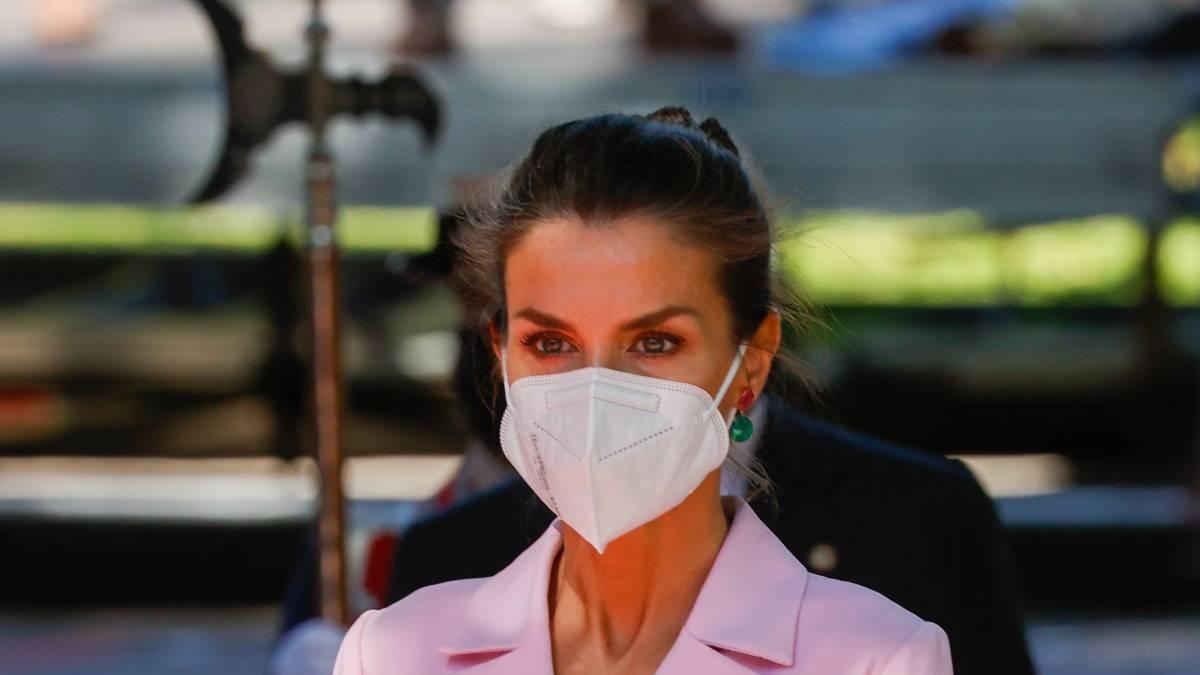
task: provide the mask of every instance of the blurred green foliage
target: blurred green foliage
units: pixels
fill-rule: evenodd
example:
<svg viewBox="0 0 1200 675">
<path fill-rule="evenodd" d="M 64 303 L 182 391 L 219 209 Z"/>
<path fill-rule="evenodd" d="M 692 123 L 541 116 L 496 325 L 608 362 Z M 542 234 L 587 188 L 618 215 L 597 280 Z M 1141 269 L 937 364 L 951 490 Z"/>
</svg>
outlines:
<svg viewBox="0 0 1200 675">
<path fill-rule="evenodd" d="M 1160 247 L 1160 255 L 1158 269 L 1159 281 L 1164 299 L 1170 304 L 1179 305 L 1200 305 L 1200 218 L 1190 218 L 1176 221 L 1164 232 Z"/>
<path fill-rule="evenodd" d="M 1169 189 L 1180 194 L 1194 194 L 1200 190 L 1200 115 L 1195 115 L 1186 120 L 1168 140 L 1163 153 L 1162 168 L 1163 180 Z"/>
<path fill-rule="evenodd" d="M 182 209 L 162 209 L 112 204 L 72 205 L 68 204 L 0 203 L 0 250 L 65 250 L 102 253 L 121 252 L 153 253 L 213 249 L 239 253 L 256 253 L 267 249 L 282 237 L 294 242 L 300 241 L 301 231 L 298 215 L 293 213 L 276 213 L 260 207 L 237 205 L 206 206 Z M 416 252 L 432 249 L 437 237 L 437 225 L 432 208 L 349 207 L 342 210 L 338 230 L 339 243 L 350 252 L 382 250 Z"/>
<path fill-rule="evenodd" d="M 1126 216 L 1100 216 L 1069 221 L 1031 225 L 1008 231 L 990 229 L 976 212 L 961 210 L 938 214 L 901 216 L 866 212 L 836 212 L 813 214 L 784 226 L 790 234 L 779 248 L 784 268 L 797 277 L 803 290 L 821 303 L 842 305 L 971 306 L 1002 304 L 1045 306 L 1068 304 L 1129 305 L 1137 301 L 1143 287 L 1142 266 L 1149 237 L 1143 225 Z M 1173 270 L 1166 275 L 1173 279 L 1180 275 Z"/>
<path fill-rule="evenodd" d="M 1143 261 L 1150 237 L 1145 226 L 1129 216 L 1107 215 L 1000 230 L 990 228 L 978 213 L 968 210 L 911 215 L 842 210 L 785 215 L 779 225 L 785 235 L 778 249 L 780 267 L 795 278 L 804 293 L 819 304 L 889 306 L 989 306 L 1132 305 L 1145 288 Z M 111 253 L 158 253 L 218 250 L 236 254 L 260 253 L 282 237 L 299 242 L 301 231 L 296 213 L 276 213 L 254 206 L 223 205 L 184 209 L 157 209 L 124 205 L 81 205 L 0 203 L 0 251 L 61 251 Z M 435 212 L 430 208 L 346 207 L 337 229 L 340 243 L 348 253 L 417 252 L 429 250 L 437 240 Z M 1200 218 L 1175 220 L 1162 235 L 1158 265 L 1159 282 L 1165 300 L 1174 305 L 1200 305 Z"/>
</svg>

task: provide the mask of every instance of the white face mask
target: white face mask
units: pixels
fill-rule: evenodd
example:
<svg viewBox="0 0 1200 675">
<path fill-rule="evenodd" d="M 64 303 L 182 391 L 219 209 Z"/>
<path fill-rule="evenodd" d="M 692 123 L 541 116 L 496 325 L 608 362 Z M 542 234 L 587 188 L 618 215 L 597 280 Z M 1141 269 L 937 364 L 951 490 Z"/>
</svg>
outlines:
<svg viewBox="0 0 1200 675">
<path fill-rule="evenodd" d="M 729 449 L 729 422 L 717 409 L 733 379 L 747 347 L 742 343 L 714 400 L 703 388 L 682 382 L 634 374 L 601 367 L 588 367 L 555 374 L 523 377 L 509 385 L 504 349 L 501 358 L 507 405 L 500 427 L 500 442 L 505 455 L 542 501 L 602 554 L 609 542 L 671 510 L 693 492 L 708 474 L 722 465 Z"/>
</svg>

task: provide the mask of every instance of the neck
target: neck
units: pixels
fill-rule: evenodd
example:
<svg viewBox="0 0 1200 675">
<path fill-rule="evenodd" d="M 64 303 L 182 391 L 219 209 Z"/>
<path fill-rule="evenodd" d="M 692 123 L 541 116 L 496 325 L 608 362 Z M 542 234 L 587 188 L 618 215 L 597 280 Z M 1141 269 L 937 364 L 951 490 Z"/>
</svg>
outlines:
<svg viewBox="0 0 1200 675">
<path fill-rule="evenodd" d="M 642 642 L 671 644 L 685 622 L 729 528 L 719 494 L 719 471 L 714 472 L 682 503 L 665 514 L 610 543 L 602 556 L 569 527 L 563 527 L 563 548 L 550 585 L 550 612 L 556 640 L 602 645 L 607 658 L 618 661 Z"/>
</svg>

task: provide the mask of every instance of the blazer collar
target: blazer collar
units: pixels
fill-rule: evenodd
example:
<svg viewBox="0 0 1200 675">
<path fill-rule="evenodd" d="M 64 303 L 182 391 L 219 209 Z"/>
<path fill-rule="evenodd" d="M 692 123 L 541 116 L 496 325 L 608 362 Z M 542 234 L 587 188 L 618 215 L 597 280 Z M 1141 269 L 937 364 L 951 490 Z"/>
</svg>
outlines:
<svg viewBox="0 0 1200 675">
<path fill-rule="evenodd" d="M 797 621 L 808 573 L 740 497 L 728 496 L 722 499 L 727 514 L 732 513 L 732 521 L 725 539 L 673 650 L 699 654 L 701 645 L 687 644 L 692 640 L 717 650 L 731 651 L 788 666 L 793 664 Z M 561 520 L 556 519 L 541 537 L 504 570 L 483 582 L 467 600 L 462 615 L 440 645 L 440 652 L 452 656 L 521 651 L 522 647 L 545 643 L 534 660 L 549 660 L 547 595 L 551 568 L 561 546 Z M 725 662 L 734 673 L 733 663 L 712 649 L 702 649 L 703 654 Z"/>
<path fill-rule="evenodd" d="M 807 570 L 762 522 L 749 505 L 741 497 L 727 496 L 722 499 L 727 511 L 733 511 L 732 523 L 684 629 L 698 640 L 712 647 L 764 659 L 782 666 L 791 666 L 794 661 L 795 640 L 800 607 L 807 583 Z"/>
<path fill-rule="evenodd" d="M 455 623 L 439 648 L 442 653 L 453 656 L 489 652 L 500 652 L 513 650 L 538 629 L 548 633 L 547 595 L 552 565 L 561 546 L 561 520 L 555 519 L 542 535 L 503 570 L 484 581 L 468 598 L 459 621 Z"/>
</svg>

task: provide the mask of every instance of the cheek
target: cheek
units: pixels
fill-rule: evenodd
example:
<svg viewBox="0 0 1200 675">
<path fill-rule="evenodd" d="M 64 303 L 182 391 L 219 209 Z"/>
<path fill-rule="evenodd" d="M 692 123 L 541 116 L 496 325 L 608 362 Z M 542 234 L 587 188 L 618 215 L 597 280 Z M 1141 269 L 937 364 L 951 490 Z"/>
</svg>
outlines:
<svg viewBox="0 0 1200 675">
<path fill-rule="evenodd" d="M 710 338 L 702 344 L 690 343 L 683 348 L 677 357 L 648 360 L 644 359 L 638 370 L 641 374 L 685 383 L 697 386 L 708 392 L 711 397 L 716 395 L 732 364 L 732 351 L 723 342 L 715 341 Z M 723 411 L 731 408 L 737 399 L 739 378 L 735 372 L 734 380 L 718 405 Z"/>
</svg>

